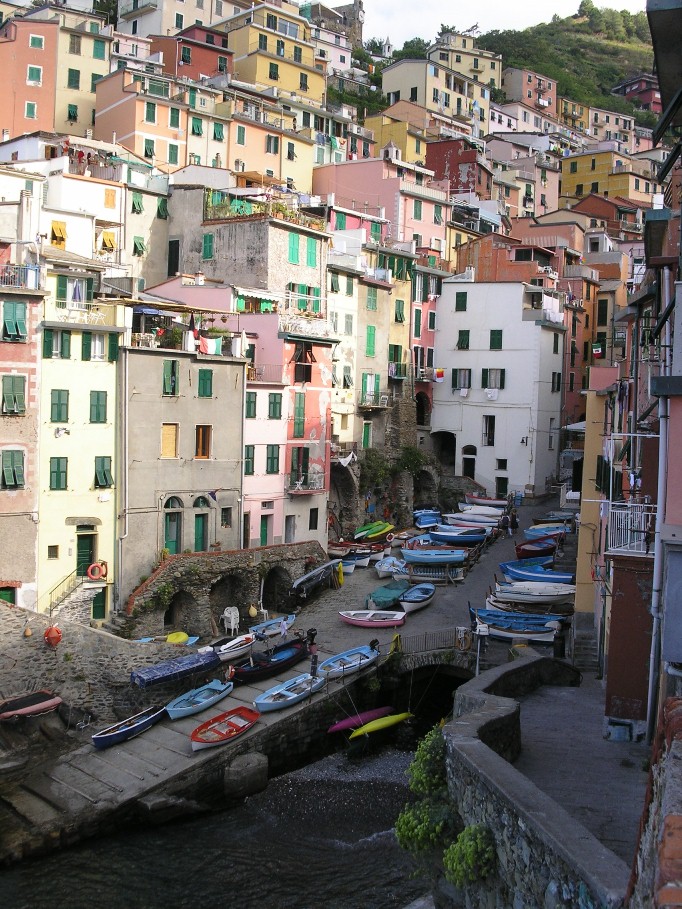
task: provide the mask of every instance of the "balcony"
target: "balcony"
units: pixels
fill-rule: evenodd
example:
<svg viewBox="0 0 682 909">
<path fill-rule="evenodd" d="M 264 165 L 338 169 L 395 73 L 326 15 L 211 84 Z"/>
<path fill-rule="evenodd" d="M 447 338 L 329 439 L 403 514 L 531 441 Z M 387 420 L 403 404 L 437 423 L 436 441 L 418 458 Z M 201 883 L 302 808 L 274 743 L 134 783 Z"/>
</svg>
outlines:
<svg viewBox="0 0 682 909">
<path fill-rule="evenodd" d="M 135 18 L 157 9 L 158 5 L 157 0 L 123 0 L 119 6 L 118 13 L 120 17 L 124 19 Z"/>
<path fill-rule="evenodd" d="M 358 401 L 358 409 L 362 411 L 385 410 L 389 407 L 391 397 L 388 392 L 384 391 L 379 393 L 365 393 L 361 395 Z"/>
<path fill-rule="evenodd" d="M 280 313 L 279 322 L 279 333 L 314 339 L 328 340 L 335 337 L 337 333 L 333 329 L 331 323 L 320 313 L 303 312 L 295 310 Z"/>
<path fill-rule="evenodd" d="M 446 203 L 448 200 L 447 195 L 443 190 L 432 188 L 430 186 L 419 184 L 414 181 L 408 180 L 404 178 L 400 180 L 400 191 L 412 196 L 416 196 L 424 199 L 433 200 L 439 203 Z"/>
<path fill-rule="evenodd" d="M 296 474 L 292 474 L 285 477 L 285 491 L 291 495 L 307 495 L 315 492 L 319 492 L 325 490 L 324 474 L 318 473 L 313 474 L 307 474 L 300 475 Z"/>
<path fill-rule="evenodd" d="M 654 534 L 657 508 L 656 504 L 635 502 L 610 503 L 608 521 L 608 542 L 607 555 L 628 555 L 649 556 L 653 559 Z"/>
<path fill-rule="evenodd" d="M 312 217 L 278 202 L 263 203 L 253 202 L 237 197 L 232 197 L 226 192 L 207 190 L 204 197 L 203 221 L 228 221 L 232 219 L 248 219 L 261 220 L 267 218 L 287 221 L 297 226 L 320 231 L 324 231 L 325 225 L 322 219 Z"/>
<path fill-rule="evenodd" d="M 284 384 L 283 375 L 283 368 L 281 364 L 267 364 L 263 365 L 253 365 L 247 367 L 247 381 L 250 383 L 276 384 Z"/>
<path fill-rule="evenodd" d="M 428 383 L 432 381 L 434 376 L 434 369 L 431 367 L 419 367 L 414 369 L 414 381 L 418 383 L 420 382 L 424 382 Z"/>
<path fill-rule="evenodd" d="M 388 376 L 389 380 L 398 381 L 405 381 L 408 377 L 408 368 L 407 364 L 394 362 L 389 362 L 388 367 Z"/>
<path fill-rule="evenodd" d="M 0 288 L 5 289 L 12 288 L 30 290 L 38 290 L 40 286 L 40 270 L 38 266 L 30 265 L 22 265 L 6 264 L 0 266 Z"/>
<path fill-rule="evenodd" d="M 77 303 L 58 300 L 55 305 L 57 311 L 56 318 L 58 322 L 92 325 L 116 325 L 116 306 L 97 303 Z"/>
</svg>

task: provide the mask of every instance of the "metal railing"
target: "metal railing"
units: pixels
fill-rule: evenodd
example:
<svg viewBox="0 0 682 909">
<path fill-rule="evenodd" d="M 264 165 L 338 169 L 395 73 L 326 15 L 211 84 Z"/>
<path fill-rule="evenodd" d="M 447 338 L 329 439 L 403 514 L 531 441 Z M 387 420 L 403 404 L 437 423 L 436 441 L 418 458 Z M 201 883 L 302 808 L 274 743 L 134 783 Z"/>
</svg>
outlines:
<svg viewBox="0 0 682 909">
<path fill-rule="evenodd" d="M 255 365 L 247 367 L 247 381 L 250 382 L 272 384 L 283 384 L 283 368 L 281 364 L 266 364 L 264 365 Z"/>
<path fill-rule="evenodd" d="M 285 478 L 285 490 L 292 493 L 304 493 L 312 491 L 322 491 L 325 487 L 324 479 L 324 474 L 311 474 L 307 476 L 287 475 Z"/>
<path fill-rule="evenodd" d="M 651 503 L 629 502 L 610 503 L 608 522 L 608 552 L 623 553 L 653 554 L 654 537 L 657 506 Z"/>
<path fill-rule="evenodd" d="M 5 287 L 13 287 L 29 289 L 39 289 L 40 270 L 38 266 L 28 265 L 5 264 L 0 267 L 0 286 Z"/>
<path fill-rule="evenodd" d="M 40 598 L 49 609 L 49 614 L 51 617 L 53 613 L 70 594 L 84 583 L 85 579 L 83 575 L 78 574 L 78 569 L 74 569 L 69 575 L 64 578 L 43 597 Z M 42 611 L 39 607 L 38 611 Z"/>
</svg>

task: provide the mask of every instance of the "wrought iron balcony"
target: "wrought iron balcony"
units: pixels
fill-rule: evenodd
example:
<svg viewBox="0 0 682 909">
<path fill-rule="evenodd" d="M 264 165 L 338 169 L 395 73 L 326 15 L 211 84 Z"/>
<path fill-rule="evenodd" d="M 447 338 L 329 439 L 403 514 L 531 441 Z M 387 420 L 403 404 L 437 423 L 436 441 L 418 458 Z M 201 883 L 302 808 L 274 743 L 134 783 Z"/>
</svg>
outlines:
<svg viewBox="0 0 682 909">
<path fill-rule="evenodd" d="M 5 264 L 0 266 L 0 287 L 5 288 L 39 289 L 40 270 L 38 266 L 28 265 Z"/>
<path fill-rule="evenodd" d="M 608 521 L 608 543 L 607 554 L 631 554 L 649 556 L 653 557 L 654 535 L 657 507 L 654 503 L 631 502 L 610 502 Z"/>
<path fill-rule="evenodd" d="M 295 474 L 290 474 L 285 477 L 285 489 L 289 494 L 296 495 L 306 495 L 315 492 L 323 491 L 325 487 L 324 480 L 324 474 L 318 473 L 313 474 L 305 474 L 301 475 Z"/>
</svg>

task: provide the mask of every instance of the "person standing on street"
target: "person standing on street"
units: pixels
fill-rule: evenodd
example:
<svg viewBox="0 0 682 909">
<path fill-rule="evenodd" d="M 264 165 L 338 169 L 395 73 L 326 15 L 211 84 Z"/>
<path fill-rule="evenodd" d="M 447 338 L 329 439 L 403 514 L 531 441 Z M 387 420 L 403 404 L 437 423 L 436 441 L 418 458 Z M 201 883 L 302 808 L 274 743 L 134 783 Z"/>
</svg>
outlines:
<svg viewBox="0 0 682 909">
<path fill-rule="evenodd" d="M 514 536 L 519 528 L 518 516 L 517 512 L 515 508 L 512 508 L 510 516 L 510 535 Z"/>
</svg>

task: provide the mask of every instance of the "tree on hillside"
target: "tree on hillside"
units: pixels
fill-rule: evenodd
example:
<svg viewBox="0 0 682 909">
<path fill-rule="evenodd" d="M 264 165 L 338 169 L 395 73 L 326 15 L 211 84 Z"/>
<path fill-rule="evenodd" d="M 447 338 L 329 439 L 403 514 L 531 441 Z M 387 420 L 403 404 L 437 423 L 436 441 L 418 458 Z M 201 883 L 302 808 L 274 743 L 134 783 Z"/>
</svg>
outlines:
<svg viewBox="0 0 682 909">
<path fill-rule="evenodd" d="M 419 38 L 414 38 L 405 42 L 402 49 L 393 53 L 393 60 L 410 59 L 426 59 L 429 43 L 423 39 Z"/>
<path fill-rule="evenodd" d="M 364 42 L 364 47 L 366 51 L 370 54 L 377 55 L 381 55 L 383 47 L 383 41 L 379 38 L 374 37 L 369 39 Z"/>
</svg>

